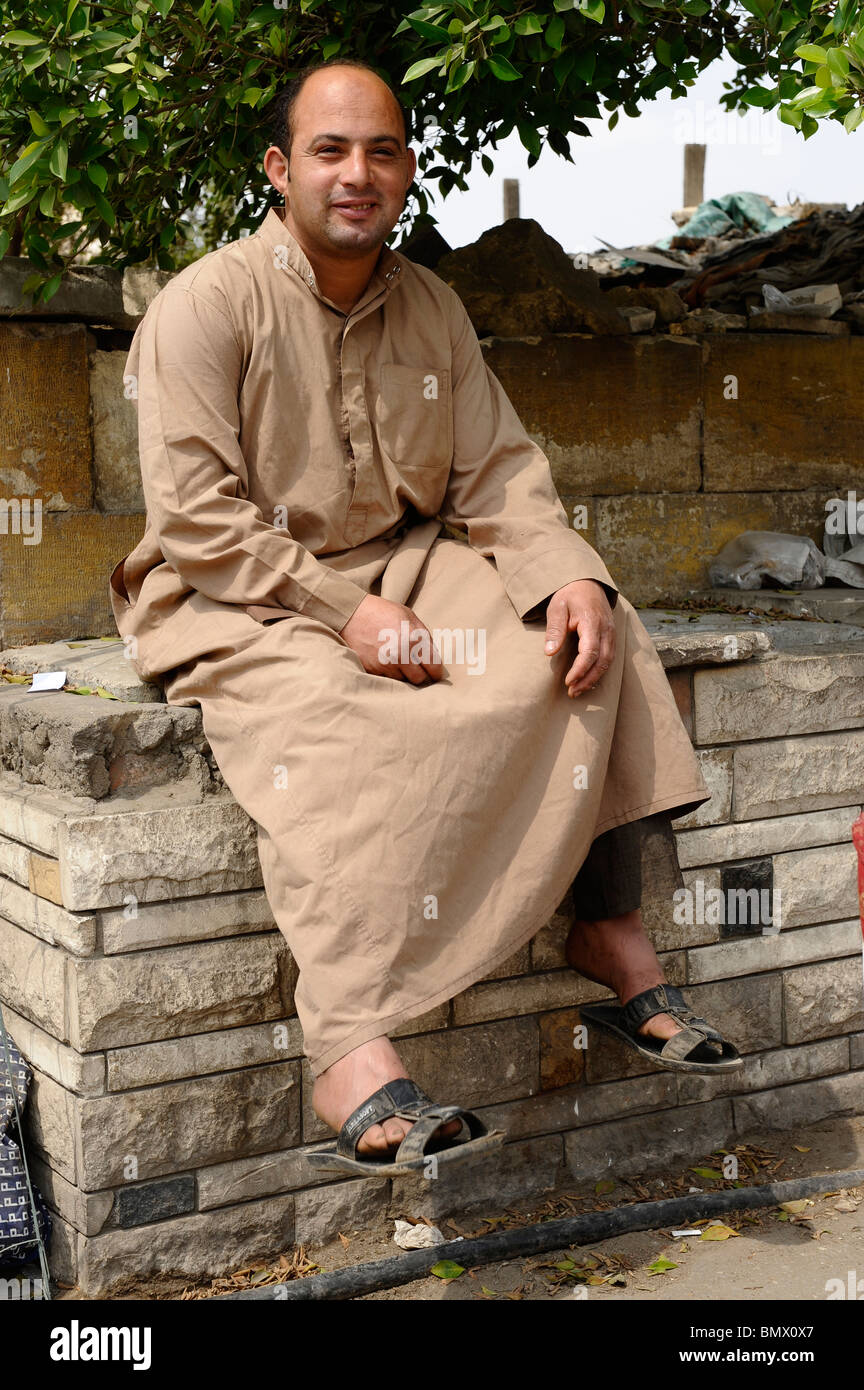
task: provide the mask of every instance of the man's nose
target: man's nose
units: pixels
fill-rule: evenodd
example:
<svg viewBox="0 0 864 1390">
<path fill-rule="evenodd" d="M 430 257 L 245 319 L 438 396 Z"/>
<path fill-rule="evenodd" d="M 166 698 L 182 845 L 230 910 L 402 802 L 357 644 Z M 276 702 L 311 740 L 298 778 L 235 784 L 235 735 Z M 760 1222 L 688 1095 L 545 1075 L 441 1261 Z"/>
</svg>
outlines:
<svg viewBox="0 0 864 1390">
<path fill-rule="evenodd" d="M 369 158 L 364 148 L 359 147 L 350 151 L 343 164 L 341 173 L 343 182 L 364 188 L 371 182 Z"/>
</svg>

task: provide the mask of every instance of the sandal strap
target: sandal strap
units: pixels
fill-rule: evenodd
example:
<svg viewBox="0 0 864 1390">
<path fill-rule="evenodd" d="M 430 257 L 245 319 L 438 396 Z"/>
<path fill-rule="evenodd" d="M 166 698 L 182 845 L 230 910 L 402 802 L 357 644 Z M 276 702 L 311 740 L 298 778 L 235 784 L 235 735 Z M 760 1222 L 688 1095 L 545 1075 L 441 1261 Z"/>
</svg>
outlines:
<svg viewBox="0 0 864 1390">
<path fill-rule="evenodd" d="M 694 1014 L 684 995 L 678 987 L 668 984 L 660 984 L 635 996 L 622 1007 L 622 1022 L 629 1033 L 635 1034 L 643 1023 L 660 1013 L 667 1013 L 678 1021 L 686 1024 L 701 1033 L 700 1041 L 722 1042 L 722 1035 L 704 1019 Z"/>
<path fill-rule="evenodd" d="M 397 1078 L 381 1087 L 351 1113 L 343 1125 L 337 1139 L 336 1150 L 340 1155 L 351 1158 L 357 1158 L 356 1144 L 368 1128 L 389 1118 L 400 1117 L 415 1121 L 421 1115 L 435 1108 L 435 1103 L 410 1078 Z"/>
<path fill-rule="evenodd" d="M 659 1054 L 660 1058 L 666 1060 L 683 1061 L 699 1046 L 707 1041 L 703 1030 L 690 1027 L 685 1027 L 666 1041 Z"/>
</svg>

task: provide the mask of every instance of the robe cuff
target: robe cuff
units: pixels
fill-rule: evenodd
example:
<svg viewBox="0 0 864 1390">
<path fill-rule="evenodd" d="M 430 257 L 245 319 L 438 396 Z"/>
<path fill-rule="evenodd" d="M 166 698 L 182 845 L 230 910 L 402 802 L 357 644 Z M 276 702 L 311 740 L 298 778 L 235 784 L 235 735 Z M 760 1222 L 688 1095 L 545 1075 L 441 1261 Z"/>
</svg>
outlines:
<svg viewBox="0 0 864 1390">
<path fill-rule="evenodd" d="M 592 551 L 585 555 L 573 553 L 572 548 L 562 548 L 539 555 L 522 566 L 506 584 L 507 593 L 519 617 L 524 620 L 537 607 L 548 602 L 552 595 L 567 584 L 580 580 L 591 579 L 601 584 L 612 608 L 616 605 L 619 592 L 600 557 Z"/>
<path fill-rule="evenodd" d="M 336 571 L 328 570 L 321 582 L 297 611 L 329 626 L 337 632 L 341 631 L 369 592 Z"/>
</svg>

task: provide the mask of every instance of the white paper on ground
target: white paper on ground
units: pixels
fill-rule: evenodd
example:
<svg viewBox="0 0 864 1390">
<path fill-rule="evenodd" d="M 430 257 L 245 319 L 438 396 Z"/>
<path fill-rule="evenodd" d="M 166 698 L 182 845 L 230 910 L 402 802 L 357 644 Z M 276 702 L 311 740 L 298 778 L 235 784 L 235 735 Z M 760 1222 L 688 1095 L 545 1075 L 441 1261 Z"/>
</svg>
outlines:
<svg viewBox="0 0 864 1390">
<path fill-rule="evenodd" d="M 41 691 L 62 689 L 66 682 L 68 674 L 64 671 L 50 671 L 34 673 L 31 685 L 27 687 L 27 691 Z"/>
</svg>

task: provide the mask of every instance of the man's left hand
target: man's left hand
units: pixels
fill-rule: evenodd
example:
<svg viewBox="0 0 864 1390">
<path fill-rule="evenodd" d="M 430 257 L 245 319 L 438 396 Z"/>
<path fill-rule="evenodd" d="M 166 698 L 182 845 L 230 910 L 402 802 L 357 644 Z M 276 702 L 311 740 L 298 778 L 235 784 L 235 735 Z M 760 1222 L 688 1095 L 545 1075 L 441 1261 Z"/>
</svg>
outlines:
<svg viewBox="0 0 864 1390">
<path fill-rule="evenodd" d="M 578 640 L 578 655 L 565 676 L 568 696 L 574 697 L 595 687 L 614 660 L 616 630 L 611 608 L 603 587 L 595 580 L 573 581 L 557 591 L 550 600 L 547 609 L 546 654 L 551 657 L 561 650 L 569 632 L 576 632 Z"/>
</svg>

